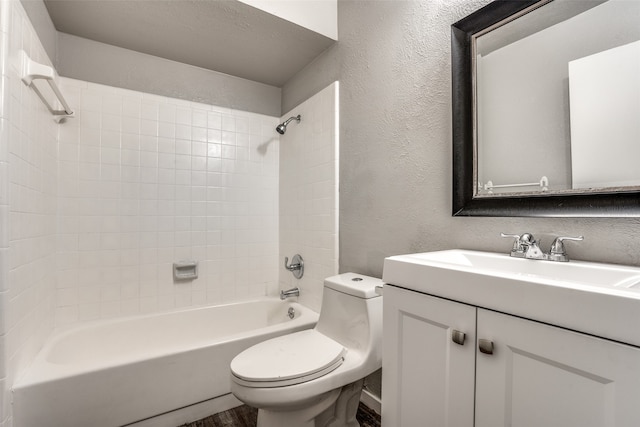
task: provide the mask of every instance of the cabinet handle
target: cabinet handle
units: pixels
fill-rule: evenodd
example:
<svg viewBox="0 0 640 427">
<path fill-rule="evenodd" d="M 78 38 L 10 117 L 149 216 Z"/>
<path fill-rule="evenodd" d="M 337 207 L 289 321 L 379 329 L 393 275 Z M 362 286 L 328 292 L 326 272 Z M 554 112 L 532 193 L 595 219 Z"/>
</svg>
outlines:
<svg viewBox="0 0 640 427">
<path fill-rule="evenodd" d="M 478 344 L 480 352 L 485 354 L 492 355 L 493 353 L 494 345 L 492 341 L 491 340 L 483 339 L 478 339 Z"/>
<path fill-rule="evenodd" d="M 452 330 L 452 341 L 457 344 L 460 345 L 464 345 L 466 334 L 460 331 L 456 330 Z"/>
</svg>

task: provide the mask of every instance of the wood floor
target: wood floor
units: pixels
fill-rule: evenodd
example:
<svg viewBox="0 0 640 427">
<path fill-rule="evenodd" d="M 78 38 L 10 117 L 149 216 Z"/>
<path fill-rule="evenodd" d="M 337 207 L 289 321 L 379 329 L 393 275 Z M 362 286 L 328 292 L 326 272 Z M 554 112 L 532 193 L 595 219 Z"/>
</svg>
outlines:
<svg viewBox="0 0 640 427">
<path fill-rule="evenodd" d="M 180 426 L 181 427 L 255 427 L 257 422 L 257 409 L 244 405 L 221 413 L 213 415 L 204 419 L 200 420 Z M 366 406 L 360 403 L 356 417 L 361 427 L 381 427 L 380 416 Z"/>
</svg>

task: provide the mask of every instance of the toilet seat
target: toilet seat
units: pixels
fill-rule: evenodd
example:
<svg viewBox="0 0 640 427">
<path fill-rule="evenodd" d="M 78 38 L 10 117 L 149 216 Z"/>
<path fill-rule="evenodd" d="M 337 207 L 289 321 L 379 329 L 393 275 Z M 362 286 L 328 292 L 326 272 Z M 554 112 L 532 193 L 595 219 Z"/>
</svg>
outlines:
<svg viewBox="0 0 640 427">
<path fill-rule="evenodd" d="M 280 387 L 309 381 L 323 376 L 339 367 L 343 362 L 347 350 L 340 344 L 315 330 L 307 330 L 286 335 L 265 341 L 250 348 L 241 353 L 233 359 L 230 365 L 234 381 L 239 384 L 250 387 Z"/>
</svg>

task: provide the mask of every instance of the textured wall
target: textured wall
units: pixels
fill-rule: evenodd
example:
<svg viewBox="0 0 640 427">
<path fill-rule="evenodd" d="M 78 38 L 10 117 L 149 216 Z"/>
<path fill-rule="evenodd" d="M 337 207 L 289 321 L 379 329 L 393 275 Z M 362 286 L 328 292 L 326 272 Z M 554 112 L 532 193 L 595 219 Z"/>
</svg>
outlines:
<svg viewBox="0 0 640 427">
<path fill-rule="evenodd" d="M 451 124 L 450 25 L 488 2 L 484 0 L 392 1 L 371 2 L 339 0 L 339 42 L 283 87 L 283 109 L 287 110 L 336 78 L 340 83 L 340 270 L 381 276 L 384 257 L 396 254 L 454 248 L 460 248 L 507 252 L 511 244 L 498 236 L 500 232 L 531 232 L 547 246 L 555 235 L 585 235 L 585 241 L 568 246 L 569 255 L 576 259 L 640 265 L 640 218 L 563 219 L 559 218 L 457 218 L 451 216 Z"/>
<path fill-rule="evenodd" d="M 283 87 L 283 111 L 287 111 L 334 80 L 340 80 L 340 272 L 351 271 L 381 277 L 384 258 L 390 255 L 455 248 L 477 249 L 507 253 L 512 244 L 498 236 L 501 231 L 513 233 L 530 232 L 543 239 L 545 248 L 555 235 L 585 235 L 585 241 L 568 245 L 569 255 L 577 259 L 640 265 L 640 219 L 456 218 L 451 216 L 452 183 L 451 124 L 450 25 L 488 2 L 484 0 L 380 1 L 375 2 L 339 0 L 339 41 Z M 380 376 L 367 377 L 367 389 L 380 395 Z"/>
</svg>

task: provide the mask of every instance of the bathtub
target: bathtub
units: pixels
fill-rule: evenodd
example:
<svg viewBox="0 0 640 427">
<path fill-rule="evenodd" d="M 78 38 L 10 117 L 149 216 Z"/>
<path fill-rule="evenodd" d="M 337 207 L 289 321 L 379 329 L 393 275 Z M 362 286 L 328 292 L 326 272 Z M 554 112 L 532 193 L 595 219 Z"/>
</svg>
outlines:
<svg viewBox="0 0 640 427">
<path fill-rule="evenodd" d="M 259 342 L 276 336 L 314 327 L 318 317 L 316 313 L 299 304 L 275 299 L 264 299 L 253 301 L 167 313 L 88 323 L 55 333 L 47 342 L 25 374 L 13 386 L 14 427 L 44 427 L 48 426 L 83 427 L 110 427 L 126 425 L 230 394 L 229 364 L 236 354 Z M 288 317 L 289 307 L 296 311 L 293 320 Z"/>
</svg>

